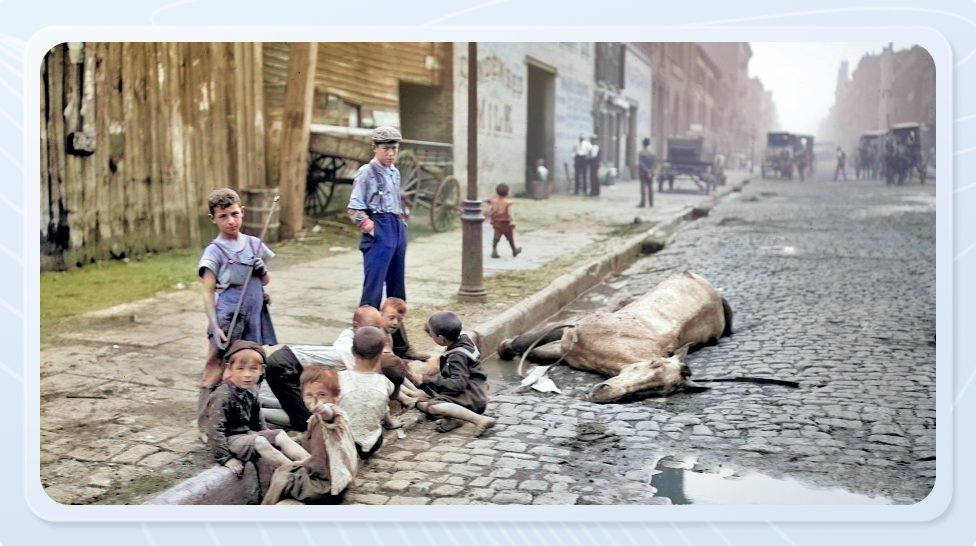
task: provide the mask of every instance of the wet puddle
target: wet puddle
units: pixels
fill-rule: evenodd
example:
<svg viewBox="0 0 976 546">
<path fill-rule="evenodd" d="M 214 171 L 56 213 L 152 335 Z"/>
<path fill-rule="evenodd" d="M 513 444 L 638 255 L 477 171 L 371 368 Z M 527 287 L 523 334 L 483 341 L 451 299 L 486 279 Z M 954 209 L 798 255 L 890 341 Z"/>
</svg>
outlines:
<svg viewBox="0 0 976 546">
<path fill-rule="evenodd" d="M 891 500 L 883 497 L 872 497 L 852 493 L 836 488 L 815 488 L 792 479 L 778 479 L 760 474 L 737 475 L 730 468 L 715 472 L 706 472 L 670 467 L 678 465 L 658 464 L 657 473 L 651 477 L 651 485 L 658 490 L 655 496 L 669 498 L 674 505 L 748 505 L 752 504 L 765 505 L 883 505 L 892 504 Z"/>
</svg>

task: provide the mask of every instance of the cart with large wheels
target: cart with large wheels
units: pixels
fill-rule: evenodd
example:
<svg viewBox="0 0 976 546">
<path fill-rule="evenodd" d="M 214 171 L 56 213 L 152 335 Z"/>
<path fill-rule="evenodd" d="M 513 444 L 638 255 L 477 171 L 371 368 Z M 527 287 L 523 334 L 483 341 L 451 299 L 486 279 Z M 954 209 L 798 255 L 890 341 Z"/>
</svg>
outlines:
<svg viewBox="0 0 976 546">
<path fill-rule="evenodd" d="M 675 181 L 683 179 L 691 180 L 702 193 L 709 194 L 715 183 L 713 169 L 714 158 L 706 156 L 703 137 L 691 137 L 687 138 L 667 138 L 667 158 L 658 172 L 658 192 L 664 192 L 664 183 L 668 181 L 668 191 L 675 191 L 674 186 Z"/>
<path fill-rule="evenodd" d="M 430 225 L 436 232 L 447 231 L 458 223 L 460 200 L 460 184 L 453 174 L 453 157 L 451 144 L 404 139 L 400 143 L 400 150 L 396 163 L 401 175 L 401 200 L 413 217 L 421 210 L 429 215 Z M 305 213 L 310 216 L 320 216 L 326 212 L 332 202 L 337 186 L 343 184 L 351 185 L 359 168 L 373 158 L 370 129 L 366 129 L 321 125 L 311 125 L 309 169 L 306 184 Z"/>
</svg>

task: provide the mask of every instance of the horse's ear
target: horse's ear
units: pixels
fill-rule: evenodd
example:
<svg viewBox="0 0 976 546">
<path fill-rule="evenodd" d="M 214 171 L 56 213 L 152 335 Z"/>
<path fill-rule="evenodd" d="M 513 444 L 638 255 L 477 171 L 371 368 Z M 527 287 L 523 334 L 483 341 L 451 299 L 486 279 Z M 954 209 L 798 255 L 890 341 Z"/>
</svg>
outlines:
<svg viewBox="0 0 976 546">
<path fill-rule="evenodd" d="M 687 355 L 691 344 L 687 344 L 678 349 L 673 353 L 673 357 L 680 361 L 684 359 Z"/>
</svg>

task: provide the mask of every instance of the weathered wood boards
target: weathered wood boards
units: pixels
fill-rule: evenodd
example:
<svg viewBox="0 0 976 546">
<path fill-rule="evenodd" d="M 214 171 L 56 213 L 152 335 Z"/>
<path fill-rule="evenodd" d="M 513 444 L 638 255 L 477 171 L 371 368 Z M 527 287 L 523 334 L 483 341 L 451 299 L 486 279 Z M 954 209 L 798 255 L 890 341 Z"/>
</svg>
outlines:
<svg viewBox="0 0 976 546">
<path fill-rule="evenodd" d="M 41 132 L 42 240 L 68 251 L 69 263 L 121 253 L 199 245 L 215 233 L 207 218 L 206 197 L 216 187 L 255 188 L 266 187 L 262 48 L 259 43 L 84 43 L 71 60 L 66 43 L 51 49 L 41 68 Z M 94 135 L 94 149 L 90 154 L 74 153 L 66 147 L 71 133 Z"/>
</svg>

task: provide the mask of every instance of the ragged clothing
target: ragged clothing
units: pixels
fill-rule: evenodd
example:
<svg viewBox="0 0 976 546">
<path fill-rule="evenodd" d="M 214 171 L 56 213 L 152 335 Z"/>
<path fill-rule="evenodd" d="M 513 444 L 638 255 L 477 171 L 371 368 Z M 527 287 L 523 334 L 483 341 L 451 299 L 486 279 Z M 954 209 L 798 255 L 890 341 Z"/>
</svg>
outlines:
<svg viewBox="0 0 976 546">
<path fill-rule="evenodd" d="M 337 503 L 340 495 L 348 486 L 357 472 L 359 460 L 346 414 L 339 408 L 332 422 L 328 422 L 315 415 L 309 420 L 307 440 L 303 445 L 310 455 L 308 459 L 283 465 L 276 469 L 262 504 L 267 505 L 275 504 L 284 499 L 294 499 L 306 504 L 324 504 Z"/>
<path fill-rule="evenodd" d="M 239 436 L 260 433 L 268 428 L 260 412 L 260 404 L 256 388 L 242 388 L 231 385 L 225 382 L 216 387 L 207 400 L 201 420 L 201 426 L 207 435 L 207 444 L 213 455 L 215 462 L 222 465 L 232 458 L 237 458 L 245 462 L 254 456 L 253 438 L 247 439 L 235 438 Z"/>
<path fill-rule="evenodd" d="M 460 338 L 446 349 L 440 358 L 440 373 L 434 380 L 420 386 L 420 388 L 432 396 L 431 402 L 450 402 L 466 408 L 479 414 L 483 414 L 487 405 L 487 378 L 480 366 L 480 354 L 475 343 L 465 334 L 461 334 Z"/>
<path fill-rule="evenodd" d="M 349 417 L 350 430 L 356 443 L 367 453 L 381 440 L 382 434 L 381 422 L 388 410 L 388 403 L 395 386 L 383 374 L 360 372 L 353 369 L 339 371 L 340 393 L 339 405 Z"/>
<path fill-rule="evenodd" d="M 257 256 L 266 262 L 270 261 L 275 255 L 267 246 L 256 237 L 240 234 L 236 242 L 230 242 L 218 236 L 205 249 L 199 262 L 198 273 L 202 277 L 206 269 L 212 271 L 217 279 L 215 295 L 218 326 L 227 332 L 245 284 L 250 268 Z M 242 302 L 234 333 L 228 333 L 232 339 L 241 339 L 268 345 L 277 345 L 276 336 L 268 308 L 265 302 L 263 286 L 259 279 L 253 277 L 247 284 L 247 290 Z"/>
</svg>

